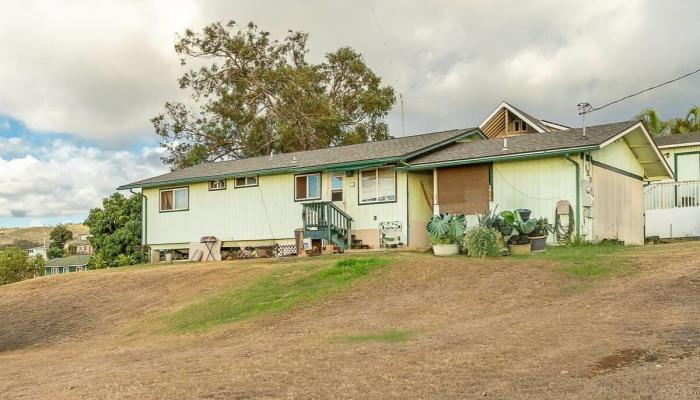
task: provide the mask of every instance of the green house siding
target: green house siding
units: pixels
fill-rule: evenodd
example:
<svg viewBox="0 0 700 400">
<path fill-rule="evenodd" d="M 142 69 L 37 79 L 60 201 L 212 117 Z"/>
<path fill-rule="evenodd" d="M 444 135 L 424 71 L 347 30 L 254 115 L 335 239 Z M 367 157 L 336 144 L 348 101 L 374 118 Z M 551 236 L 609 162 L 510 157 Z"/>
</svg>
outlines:
<svg viewBox="0 0 700 400">
<path fill-rule="evenodd" d="M 189 184 L 189 208 L 184 211 L 161 212 L 159 201 L 161 188 L 147 188 L 143 193 L 147 199 L 146 220 L 144 224 L 148 245 L 158 249 L 187 247 L 188 243 L 198 242 L 202 236 L 214 236 L 225 242 L 252 241 L 293 241 L 295 229 L 302 228 L 302 202 L 294 199 L 295 186 L 294 174 L 287 174 L 258 176 L 258 186 L 235 188 L 233 179 L 227 180 L 226 190 L 209 191 L 207 182 Z M 396 202 L 372 204 L 359 204 L 359 171 L 347 171 L 343 174 L 343 202 L 339 206 L 353 218 L 352 229 L 359 231 L 377 231 L 380 222 L 397 221 L 402 223 L 405 239 L 407 230 L 407 171 L 396 171 Z M 331 201 L 331 175 L 339 172 L 323 171 L 321 181 L 321 199 L 312 201 Z"/>
</svg>

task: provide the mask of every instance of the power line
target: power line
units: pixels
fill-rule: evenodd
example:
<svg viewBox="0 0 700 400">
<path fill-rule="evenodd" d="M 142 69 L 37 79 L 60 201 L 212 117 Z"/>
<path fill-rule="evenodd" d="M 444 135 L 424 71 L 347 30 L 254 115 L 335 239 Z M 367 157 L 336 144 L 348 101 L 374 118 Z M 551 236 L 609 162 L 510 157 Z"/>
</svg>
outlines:
<svg viewBox="0 0 700 400">
<path fill-rule="evenodd" d="M 599 107 L 593 107 L 588 103 L 581 103 L 578 105 L 579 109 L 579 115 L 585 115 L 585 114 L 600 110 L 609 106 L 644 93 L 658 88 L 675 82 L 700 72 L 700 68 L 683 75 L 662 83 L 653 86 L 634 93 L 623 97 L 605 104 Z"/>
</svg>

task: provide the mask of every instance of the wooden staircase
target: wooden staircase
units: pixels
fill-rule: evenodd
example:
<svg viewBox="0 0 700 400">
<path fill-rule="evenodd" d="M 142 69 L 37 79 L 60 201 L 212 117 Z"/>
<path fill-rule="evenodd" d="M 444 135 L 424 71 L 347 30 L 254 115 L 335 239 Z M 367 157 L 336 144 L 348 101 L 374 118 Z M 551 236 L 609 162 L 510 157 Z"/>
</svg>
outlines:
<svg viewBox="0 0 700 400">
<path fill-rule="evenodd" d="M 315 202 L 311 203 L 304 203 L 302 214 L 304 234 L 304 238 L 319 239 L 323 239 L 334 245 L 343 251 L 350 249 L 352 244 L 351 231 L 351 224 L 353 219 L 347 214 L 331 202 Z"/>
</svg>

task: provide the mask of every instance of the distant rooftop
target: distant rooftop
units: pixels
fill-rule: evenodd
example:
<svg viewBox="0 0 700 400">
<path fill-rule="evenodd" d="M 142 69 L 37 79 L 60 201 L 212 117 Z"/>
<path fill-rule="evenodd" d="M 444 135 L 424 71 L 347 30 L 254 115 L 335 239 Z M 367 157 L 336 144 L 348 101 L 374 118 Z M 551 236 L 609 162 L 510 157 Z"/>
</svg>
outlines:
<svg viewBox="0 0 700 400">
<path fill-rule="evenodd" d="M 661 148 L 666 147 L 675 147 L 686 146 L 691 144 L 696 143 L 700 146 L 700 132 L 693 132 L 689 133 L 679 134 L 674 134 L 662 136 L 655 137 L 654 140 L 656 142 L 657 146 Z"/>
</svg>

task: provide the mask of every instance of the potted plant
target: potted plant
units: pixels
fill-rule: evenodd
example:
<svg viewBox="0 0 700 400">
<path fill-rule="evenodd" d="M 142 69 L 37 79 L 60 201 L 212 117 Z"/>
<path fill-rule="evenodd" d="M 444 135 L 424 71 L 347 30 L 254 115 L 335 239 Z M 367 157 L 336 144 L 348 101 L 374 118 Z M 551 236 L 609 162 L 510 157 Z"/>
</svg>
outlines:
<svg viewBox="0 0 700 400">
<path fill-rule="evenodd" d="M 441 214 L 433 216 L 427 225 L 427 232 L 431 235 L 433 251 L 436 256 L 444 256 L 458 254 L 459 250 L 459 243 L 462 242 L 466 227 L 466 220 L 464 215 L 460 214 Z"/>
<path fill-rule="evenodd" d="M 530 253 L 531 247 L 530 240 L 528 236 L 535 228 L 536 220 L 529 219 L 525 221 L 518 210 L 515 211 L 504 211 L 499 214 L 508 228 L 500 232 L 504 233 L 510 231 L 508 234 L 511 235 L 508 241 L 511 254 L 516 255 L 525 255 Z M 514 230 L 517 234 L 512 234 Z"/>
<path fill-rule="evenodd" d="M 529 234 L 529 238 L 531 242 L 531 252 L 540 252 L 546 250 L 546 242 L 547 236 L 553 232 L 553 226 L 548 222 L 547 218 L 538 218 L 535 223 L 535 227 L 531 233 Z"/>
</svg>

